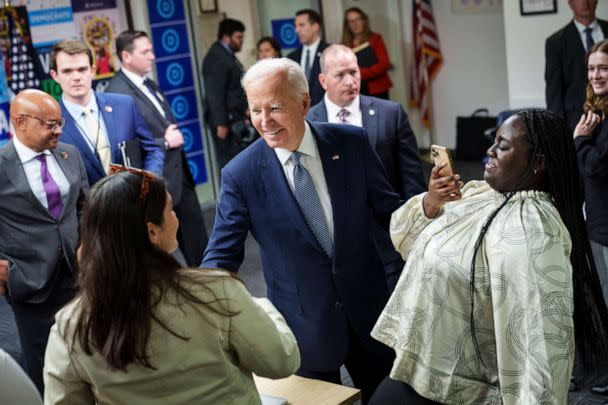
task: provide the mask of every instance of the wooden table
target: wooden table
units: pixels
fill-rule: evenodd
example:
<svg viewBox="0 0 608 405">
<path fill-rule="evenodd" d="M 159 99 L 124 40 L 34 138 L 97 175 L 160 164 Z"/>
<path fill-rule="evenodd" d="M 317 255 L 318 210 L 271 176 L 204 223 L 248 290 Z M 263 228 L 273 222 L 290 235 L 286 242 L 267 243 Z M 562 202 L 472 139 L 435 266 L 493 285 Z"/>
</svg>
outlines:
<svg viewBox="0 0 608 405">
<path fill-rule="evenodd" d="M 286 378 L 274 380 L 254 375 L 254 380 L 258 391 L 262 394 L 283 398 L 288 400 L 288 404 L 293 405 L 350 405 L 361 398 L 361 393 L 359 389 L 352 388 L 323 381 L 305 378 L 300 376 L 292 375 Z"/>
</svg>

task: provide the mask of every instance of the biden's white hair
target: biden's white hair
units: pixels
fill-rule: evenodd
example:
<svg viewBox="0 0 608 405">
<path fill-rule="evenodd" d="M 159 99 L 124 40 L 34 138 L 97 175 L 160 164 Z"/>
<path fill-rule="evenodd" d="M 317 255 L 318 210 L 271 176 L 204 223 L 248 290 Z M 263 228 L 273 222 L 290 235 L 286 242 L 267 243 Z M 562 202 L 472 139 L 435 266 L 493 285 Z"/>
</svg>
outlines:
<svg viewBox="0 0 608 405">
<path fill-rule="evenodd" d="M 309 92 L 308 82 L 304 73 L 300 65 L 288 58 L 273 58 L 263 59 L 259 61 L 247 70 L 241 81 L 242 87 L 247 91 L 248 86 L 254 83 L 265 80 L 279 73 L 285 73 L 288 82 L 293 92 L 293 96 L 299 99 Z"/>
</svg>

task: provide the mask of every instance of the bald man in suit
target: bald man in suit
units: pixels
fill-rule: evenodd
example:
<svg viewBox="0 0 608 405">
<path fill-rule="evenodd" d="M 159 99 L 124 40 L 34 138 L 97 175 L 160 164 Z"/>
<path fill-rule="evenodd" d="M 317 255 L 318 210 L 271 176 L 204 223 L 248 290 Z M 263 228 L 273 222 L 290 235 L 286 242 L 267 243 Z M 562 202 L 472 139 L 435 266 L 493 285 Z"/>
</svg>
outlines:
<svg viewBox="0 0 608 405">
<path fill-rule="evenodd" d="M 55 312 L 73 297 L 74 287 L 75 258 L 81 209 L 88 187 L 86 171 L 78 150 L 72 146 L 58 142 L 64 123 L 59 104 L 49 95 L 37 90 L 24 90 L 17 95 L 11 104 L 10 111 L 11 122 L 14 128 L 14 138 L 0 150 L 0 295 L 6 295 L 14 313 L 25 361 L 26 371 L 41 393 L 43 389 L 42 371 L 45 348 Z"/>
</svg>

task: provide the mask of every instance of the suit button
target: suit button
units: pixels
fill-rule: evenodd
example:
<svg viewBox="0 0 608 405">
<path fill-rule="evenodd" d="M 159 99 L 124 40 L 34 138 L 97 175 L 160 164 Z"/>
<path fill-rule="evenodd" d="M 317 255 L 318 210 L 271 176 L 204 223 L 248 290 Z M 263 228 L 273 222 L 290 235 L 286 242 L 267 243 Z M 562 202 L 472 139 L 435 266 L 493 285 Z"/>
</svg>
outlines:
<svg viewBox="0 0 608 405">
<path fill-rule="evenodd" d="M 341 310 L 343 305 L 341 301 L 336 301 L 335 305 L 336 309 Z"/>
</svg>

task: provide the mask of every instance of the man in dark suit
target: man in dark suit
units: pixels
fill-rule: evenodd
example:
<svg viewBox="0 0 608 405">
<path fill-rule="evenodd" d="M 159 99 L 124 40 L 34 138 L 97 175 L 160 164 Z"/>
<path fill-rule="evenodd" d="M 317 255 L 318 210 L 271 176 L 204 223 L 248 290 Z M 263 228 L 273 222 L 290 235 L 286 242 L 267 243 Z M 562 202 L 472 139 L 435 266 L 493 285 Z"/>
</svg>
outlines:
<svg viewBox="0 0 608 405">
<path fill-rule="evenodd" d="M 66 123 L 61 141 L 75 145 L 80 152 L 84 162 L 90 185 L 94 184 L 108 173 L 110 163 L 124 164 L 119 144 L 125 141 L 138 139 L 143 155 L 143 168 L 160 176 L 163 170 L 164 152 L 151 135 L 135 105 L 132 97 L 123 95 L 95 93 L 92 89 L 92 82 L 95 72 L 91 50 L 82 41 L 66 40 L 55 45 L 51 58 L 51 76 L 60 86 L 63 92 L 60 103 Z"/>
<path fill-rule="evenodd" d="M 321 38 L 321 17 L 315 10 L 309 9 L 304 9 L 296 12 L 295 21 L 295 29 L 299 39 L 301 46 L 287 56 L 301 66 L 308 80 L 311 100 L 311 105 L 315 105 L 322 100 L 324 92 L 318 80 L 318 76 L 320 72 L 320 58 L 321 54 L 327 45 Z"/>
<path fill-rule="evenodd" d="M 390 214 L 403 203 L 390 188 L 378 157 L 371 148 L 364 130 L 359 127 L 307 122 L 305 118 L 310 106 L 307 81 L 299 65 L 286 58 L 262 60 L 248 70 L 243 80 L 253 124 L 262 137 L 229 163 L 222 171 L 221 189 L 213 231 L 201 267 L 221 268 L 236 272 L 243 260 L 245 239 L 249 231 L 259 243 L 268 296 L 284 316 L 297 339 L 301 355 L 299 375 L 340 383 L 340 365 L 345 364 L 356 386 L 362 389 L 365 402 L 390 370 L 393 354 L 370 337 L 370 331 L 389 297 L 382 265 L 373 244 L 370 227 L 374 216 L 387 230 Z"/>
<path fill-rule="evenodd" d="M 168 190 L 172 197 L 175 212 L 180 222 L 178 233 L 179 245 L 189 266 L 196 266 L 200 264 L 207 241 L 205 226 L 199 202 L 195 190 L 195 184 L 189 169 L 183 147 L 183 136 L 177 125 L 177 121 L 165 96 L 154 81 L 146 77 L 152 70 L 155 57 L 152 45 L 146 33 L 142 31 L 124 31 L 116 38 L 116 51 L 121 62 L 122 67 L 113 77 L 105 91 L 126 94 L 132 96 L 137 108 L 157 143 L 165 150 L 165 158 L 163 175 L 167 182 Z"/>
<path fill-rule="evenodd" d="M 565 118 L 572 132 L 582 115 L 587 81 L 586 53 L 592 45 L 604 39 L 608 33 L 608 21 L 596 19 L 595 11 L 597 6 L 597 0 L 568 0 L 569 5 L 573 12 L 574 18 L 570 23 L 552 35 L 547 39 L 545 48 L 546 58 L 545 78 L 546 84 L 546 98 L 547 108 Z"/>
<path fill-rule="evenodd" d="M 323 51 L 320 62 L 321 72 L 319 79 L 321 85 L 326 92 L 323 100 L 311 108 L 307 116 L 310 121 L 326 122 L 362 126 L 366 131 L 371 145 L 379 156 L 387 174 L 387 178 L 393 189 L 405 200 L 426 190 L 426 183 L 415 136 L 409 124 L 407 115 L 400 104 L 377 98 L 360 95 L 361 78 L 356 56 L 351 49 L 343 45 L 335 44 L 329 46 Z M 403 268 L 404 264 L 399 253 L 394 248 L 386 232 L 380 226 L 374 226 L 375 242 L 385 267 L 389 288 L 392 291 Z"/>
<path fill-rule="evenodd" d="M 85 168 L 77 150 L 73 146 L 57 142 L 64 123 L 59 105 L 50 95 L 37 90 L 23 90 L 13 100 L 10 107 L 10 114 L 15 136 L 0 151 L 0 295 L 6 295 L 14 313 L 27 373 L 42 394 L 43 390 L 42 370 L 45 348 L 55 312 L 72 298 L 74 290 L 75 254 L 78 239 L 78 228 L 81 209 L 88 187 Z"/>
<path fill-rule="evenodd" d="M 217 164 L 220 169 L 229 161 L 247 146 L 247 139 L 243 143 L 242 134 L 230 130 L 236 128 L 233 124 L 243 122 L 248 119 L 246 99 L 240 83 L 243 72 L 243 68 L 235 54 L 241 50 L 243 44 L 245 27 L 241 21 L 227 18 L 220 22 L 218 30 L 218 39 L 210 48 L 204 58 L 202 65 L 202 72 L 205 95 L 205 113 L 207 121 L 213 136 Z"/>
</svg>

